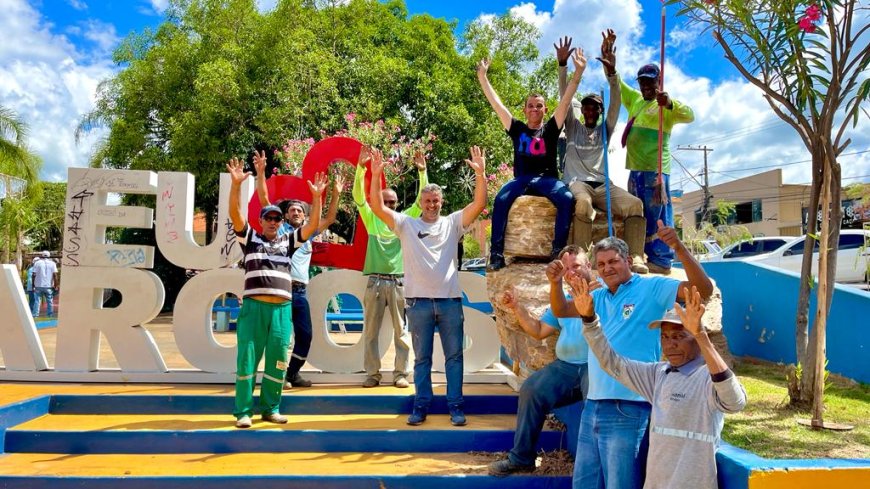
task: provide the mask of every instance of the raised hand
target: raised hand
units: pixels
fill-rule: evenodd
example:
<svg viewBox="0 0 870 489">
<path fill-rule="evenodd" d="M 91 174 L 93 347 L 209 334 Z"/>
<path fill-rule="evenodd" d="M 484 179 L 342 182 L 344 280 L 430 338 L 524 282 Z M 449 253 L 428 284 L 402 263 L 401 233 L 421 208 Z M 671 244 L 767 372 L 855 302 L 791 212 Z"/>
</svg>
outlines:
<svg viewBox="0 0 870 489">
<path fill-rule="evenodd" d="M 484 58 L 477 65 L 477 72 L 478 76 L 487 76 L 488 70 L 491 64 L 491 60 Z"/>
<path fill-rule="evenodd" d="M 576 48 L 573 53 L 572 59 L 575 69 L 575 71 L 582 75 L 587 65 L 587 60 L 585 56 L 582 48 Z"/>
<path fill-rule="evenodd" d="M 384 161 L 382 152 L 378 149 L 372 148 L 371 151 L 371 169 L 373 176 L 379 177 L 383 172 L 386 163 Z"/>
<path fill-rule="evenodd" d="M 607 31 L 602 33 L 601 56 L 595 59 L 601 62 L 605 69 L 605 73 L 608 75 L 613 75 L 616 71 L 616 46 L 615 48 L 616 34 L 612 29 L 607 29 Z"/>
<path fill-rule="evenodd" d="M 656 98 L 659 106 L 671 109 L 672 108 L 671 103 L 671 99 L 670 101 L 669 94 L 665 91 L 659 91 L 657 88 L 656 93 Z"/>
<path fill-rule="evenodd" d="M 323 172 L 318 172 L 315 176 L 314 181 L 309 181 L 307 182 L 313 198 L 319 199 L 326 187 L 328 183 L 328 179 L 327 175 Z"/>
<path fill-rule="evenodd" d="M 257 176 L 265 176 L 267 160 L 266 156 L 265 151 L 254 151 L 253 163 Z"/>
<path fill-rule="evenodd" d="M 418 171 L 426 171 L 426 160 L 425 155 L 422 150 L 416 150 L 413 157 L 413 162 Z"/>
<path fill-rule="evenodd" d="M 595 316 L 594 303 L 591 293 L 592 289 L 589 282 L 584 278 L 576 274 L 570 274 L 565 278 L 572 290 L 572 296 L 575 307 L 580 315 L 585 318 L 591 318 Z"/>
<path fill-rule="evenodd" d="M 341 194 L 343 191 L 346 183 L 344 177 L 341 173 L 335 175 L 333 190 L 336 195 Z"/>
<path fill-rule="evenodd" d="M 547 265 L 545 273 L 548 279 L 551 283 L 556 283 L 561 281 L 563 276 L 565 275 L 566 269 L 563 263 L 559 260 L 554 260 Z"/>
<path fill-rule="evenodd" d="M 244 171 L 244 162 L 240 159 L 233 157 L 227 165 L 227 169 L 230 174 L 233 184 L 241 184 L 253 173 Z"/>
<path fill-rule="evenodd" d="M 484 149 L 483 150 L 477 146 L 473 146 L 470 150 L 471 156 L 471 160 L 467 159 L 465 161 L 474 171 L 476 175 L 482 175 L 485 170 L 485 162 L 486 162 Z"/>
<path fill-rule="evenodd" d="M 370 148 L 366 146 L 362 146 L 359 154 L 358 161 L 358 165 L 364 165 L 368 162 L 371 157 L 371 153 Z"/>
<path fill-rule="evenodd" d="M 692 285 L 691 294 L 686 286 L 683 289 L 683 294 L 686 299 L 686 305 L 685 309 L 677 303 L 674 304 L 674 308 L 681 320 L 684 328 L 696 337 L 702 334 L 706 334 L 701 324 L 701 319 L 705 311 L 705 307 L 702 302 L 701 295 L 695 286 Z"/>
<path fill-rule="evenodd" d="M 559 66 L 565 66 L 573 51 L 572 47 L 571 49 L 572 38 L 565 36 L 560 40 L 558 45 L 554 43 L 554 47 L 556 51 L 556 56 Z"/>
<path fill-rule="evenodd" d="M 681 243 L 677 234 L 676 230 L 672 227 L 664 225 L 663 221 L 660 218 L 657 222 L 658 229 L 657 234 L 660 239 L 672 249 L 676 249 Z"/>
</svg>

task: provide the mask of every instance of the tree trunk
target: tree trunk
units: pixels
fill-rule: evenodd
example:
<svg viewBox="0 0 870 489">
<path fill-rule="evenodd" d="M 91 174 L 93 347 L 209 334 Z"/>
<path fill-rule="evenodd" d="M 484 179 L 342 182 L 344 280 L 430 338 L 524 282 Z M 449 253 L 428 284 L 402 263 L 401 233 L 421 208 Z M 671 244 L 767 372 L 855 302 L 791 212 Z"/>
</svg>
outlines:
<svg viewBox="0 0 870 489">
<path fill-rule="evenodd" d="M 812 352 L 814 348 L 808 347 L 814 339 L 809 336 L 809 303 L 811 290 L 814 282 L 812 278 L 812 253 L 816 240 L 811 236 L 817 233 L 817 218 L 819 210 L 819 200 L 823 183 L 821 179 L 823 164 L 817 149 L 813 153 L 812 172 L 812 181 L 810 201 L 807 207 L 807 229 L 800 276 L 799 294 L 796 317 L 796 358 L 802 372 L 800 379 L 792 379 L 791 383 L 796 387 L 790 390 L 790 401 L 792 405 L 807 404 L 812 403 L 812 390 L 814 375 L 812 368 Z"/>
<path fill-rule="evenodd" d="M 211 243 L 213 239 L 214 235 L 214 229 L 215 213 L 214 209 L 209 207 L 204 210 L 205 216 L 205 243 L 206 245 Z"/>
<path fill-rule="evenodd" d="M 826 159 L 823 171 L 824 175 L 821 201 L 822 215 L 823 215 L 820 236 L 820 244 L 818 268 L 818 283 L 816 311 L 813 327 L 815 339 L 813 344 L 814 354 L 814 362 L 812 366 L 814 379 L 812 393 L 812 419 L 811 424 L 814 429 L 820 429 L 824 427 L 823 416 L 824 407 L 823 402 L 824 390 L 825 352 L 828 288 L 833 286 L 830 282 L 832 278 L 829 273 L 828 259 L 831 254 L 831 225 L 838 227 L 831 219 L 832 198 L 831 193 L 831 169 Z M 834 242 L 834 252 L 836 252 L 836 242 Z M 834 207 L 838 204 L 833 202 Z M 806 366 L 804 371 L 809 370 Z"/>
</svg>

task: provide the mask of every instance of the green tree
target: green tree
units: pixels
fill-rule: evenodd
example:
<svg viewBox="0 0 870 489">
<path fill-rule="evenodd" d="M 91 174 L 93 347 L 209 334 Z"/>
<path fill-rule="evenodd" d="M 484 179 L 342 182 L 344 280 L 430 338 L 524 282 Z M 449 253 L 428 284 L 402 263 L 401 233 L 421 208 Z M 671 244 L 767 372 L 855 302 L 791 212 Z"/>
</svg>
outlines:
<svg viewBox="0 0 870 489">
<path fill-rule="evenodd" d="M 680 4 L 680 13 L 710 31 L 727 59 L 749 83 L 759 88 L 774 114 L 794 128 L 812 158 L 812 183 L 809 210 L 811 216 L 819 210 L 830 217 L 822 220 L 822 229 L 817 232 L 815 218 L 808 222 L 808 244 L 804 248 L 796 326 L 796 349 L 803 376 L 790 391 L 792 403 L 811 403 L 813 407 L 812 424 L 816 429 L 823 426 L 823 406 L 826 322 L 833 295 L 837 250 L 840 227 L 829 223 L 841 223 L 841 167 L 836 158 L 852 143 L 849 135 L 861 117 L 869 115 L 863 106 L 870 96 L 870 81 L 866 76 L 870 58 L 870 49 L 866 36 L 870 27 L 867 22 L 866 7 L 855 0 L 786 0 L 775 2 L 747 2 L 740 0 L 669 0 L 666 4 Z M 809 303 L 813 242 L 816 235 L 820 245 L 817 294 L 818 298 L 812 335 L 808 337 Z"/>
<path fill-rule="evenodd" d="M 22 244 L 27 230 L 38 224 L 38 217 L 35 212 L 35 207 L 42 200 L 42 187 L 38 179 L 41 159 L 28 148 L 26 141 L 28 130 L 28 125 L 12 111 L 0 105 L 0 177 L 6 195 L 0 204 L 0 229 L 3 229 L 3 261 L 7 263 L 14 261 L 20 269 L 22 262 L 21 258 Z"/>
</svg>

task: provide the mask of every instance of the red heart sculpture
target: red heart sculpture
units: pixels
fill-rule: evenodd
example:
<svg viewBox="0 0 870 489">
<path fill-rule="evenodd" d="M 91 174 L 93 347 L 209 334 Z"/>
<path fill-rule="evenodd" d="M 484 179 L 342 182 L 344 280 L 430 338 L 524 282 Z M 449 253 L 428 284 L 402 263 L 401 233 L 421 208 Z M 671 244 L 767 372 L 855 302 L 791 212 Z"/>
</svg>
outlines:
<svg viewBox="0 0 870 489">
<path fill-rule="evenodd" d="M 360 142 L 352 138 L 342 137 L 331 137 L 322 140 L 313 145 L 305 156 L 302 167 L 302 178 L 290 175 L 276 175 L 265 180 L 271 202 L 278 202 L 289 199 L 296 199 L 311 203 L 311 195 L 307 182 L 313 180 L 316 173 L 327 172 L 330 164 L 341 161 L 356 166 L 362 146 Z M 364 265 L 368 236 L 362 220 L 357 216 L 352 243 L 348 245 L 313 242 L 312 265 L 358 270 L 362 271 Z M 259 224 L 259 214 L 261 207 L 259 199 L 255 193 L 250 202 L 248 208 L 248 220 L 257 232 L 261 231 Z M 371 172 L 366 172 L 366 189 L 370 186 Z M 348 182 L 346 186 L 350 186 L 354 182 Z M 328 187 L 324 194 L 331 191 Z M 382 184 L 386 183 L 382 177 Z"/>
</svg>

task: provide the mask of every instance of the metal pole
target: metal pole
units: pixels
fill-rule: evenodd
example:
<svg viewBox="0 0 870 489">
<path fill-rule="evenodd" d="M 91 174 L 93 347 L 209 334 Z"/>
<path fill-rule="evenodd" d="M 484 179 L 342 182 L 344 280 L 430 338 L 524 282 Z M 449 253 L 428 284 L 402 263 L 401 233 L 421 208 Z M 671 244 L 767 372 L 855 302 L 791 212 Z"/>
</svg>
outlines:
<svg viewBox="0 0 870 489">
<path fill-rule="evenodd" d="M 601 117 L 603 118 L 601 126 L 602 130 L 603 158 L 604 174 L 604 179 L 606 202 L 606 206 L 608 229 L 608 236 L 613 238 L 614 234 L 611 201 L 611 194 L 609 173 L 608 150 L 609 136 L 607 132 L 606 121 L 606 114 L 602 103 L 602 113 Z M 604 95 L 604 91 L 602 88 L 601 95 L 601 101 L 605 100 Z"/>
</svg>

